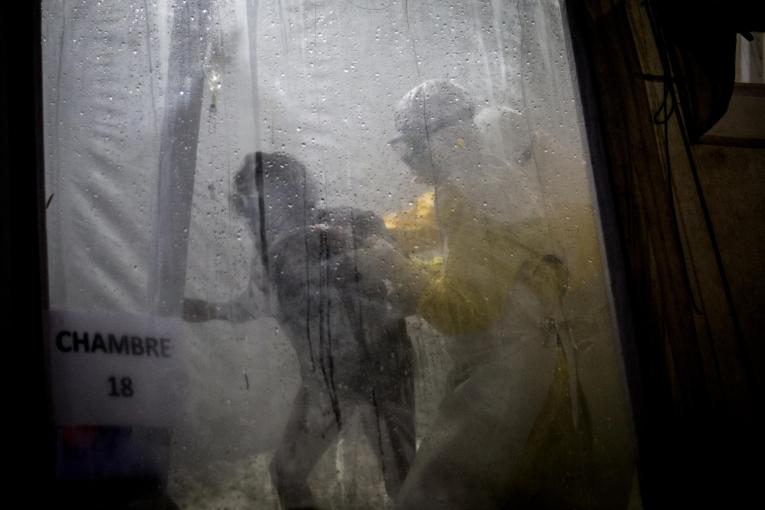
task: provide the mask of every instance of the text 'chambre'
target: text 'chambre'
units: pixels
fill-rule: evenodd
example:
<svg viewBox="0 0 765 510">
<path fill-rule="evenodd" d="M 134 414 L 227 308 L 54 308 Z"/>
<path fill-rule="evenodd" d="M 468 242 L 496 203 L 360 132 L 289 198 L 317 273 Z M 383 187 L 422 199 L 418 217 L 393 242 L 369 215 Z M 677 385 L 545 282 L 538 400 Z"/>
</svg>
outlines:
<svg viewBox="0 0 765 510">
<path fill-rule="evenodd" d="M 103 334 L 96 332 L 84 332 L 61 330 L 56 334 L 55 342 L 57 350 L 63 353 L 99 353 L 148 357 L 171 358 L 171 340 L 167 338 L 157 338 L 146 336 Z"/>
</svg>

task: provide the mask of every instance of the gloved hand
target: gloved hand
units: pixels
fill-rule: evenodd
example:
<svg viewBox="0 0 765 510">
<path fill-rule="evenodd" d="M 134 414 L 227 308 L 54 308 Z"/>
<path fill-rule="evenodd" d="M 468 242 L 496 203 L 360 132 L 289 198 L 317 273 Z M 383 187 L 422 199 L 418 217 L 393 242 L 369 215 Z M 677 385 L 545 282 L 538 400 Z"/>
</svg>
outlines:
<svg viewBox="0 0 765 510">
<path fill-rule="evenodd" d="M 417 300 L 422 290 L 430 279 L 427 269 L 407 257 L 392 244 L 387 238 L 377 237 L 358 249 L 353 254 L 361 283 L 365 280 L 384 280 L 388 286 L 389 298 L 394 305 L 406 315 L 416 314 Z"/>
</svg>

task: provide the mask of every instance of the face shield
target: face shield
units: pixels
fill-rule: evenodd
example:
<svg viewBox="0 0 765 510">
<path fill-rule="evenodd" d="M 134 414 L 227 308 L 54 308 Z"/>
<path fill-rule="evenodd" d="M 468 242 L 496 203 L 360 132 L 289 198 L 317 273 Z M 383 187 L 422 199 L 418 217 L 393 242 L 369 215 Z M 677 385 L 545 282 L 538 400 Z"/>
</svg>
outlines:
<svg viewBox="0 0 765 510">
<path fill-rule="evenodd" d="M 432 163 L 429 152 L 429 139 L 425 136 L 400 135 L 389 141 L 390 146 L 415 175 L 418 179 L 427 182 L 431 182 L 433 172 Z"/>
</svg>

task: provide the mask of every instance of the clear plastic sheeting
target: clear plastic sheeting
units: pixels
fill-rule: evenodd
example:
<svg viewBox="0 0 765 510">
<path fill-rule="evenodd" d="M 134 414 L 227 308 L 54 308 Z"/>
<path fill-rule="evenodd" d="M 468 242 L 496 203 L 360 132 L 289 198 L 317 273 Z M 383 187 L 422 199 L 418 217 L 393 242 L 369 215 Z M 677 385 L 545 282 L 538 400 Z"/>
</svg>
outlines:
<svg viewBox="0 0 765 510">
<path fill-rule="evenodd" d="M 184 374 L 171 389 L 182 393 L 171 431 L 166 490 L 180 508 L 505 508 L 509 506 L 615 508 L 636 505 L 631 426 L 618 342 L 612 320 L 594 198 L 563 12 L 558 2 L 435 0 L 150 0 L 137 2 L 43 1 L 46 186 L 52 309 L 84 314 L 118 313 L 181 319 Z"/>
</svg>

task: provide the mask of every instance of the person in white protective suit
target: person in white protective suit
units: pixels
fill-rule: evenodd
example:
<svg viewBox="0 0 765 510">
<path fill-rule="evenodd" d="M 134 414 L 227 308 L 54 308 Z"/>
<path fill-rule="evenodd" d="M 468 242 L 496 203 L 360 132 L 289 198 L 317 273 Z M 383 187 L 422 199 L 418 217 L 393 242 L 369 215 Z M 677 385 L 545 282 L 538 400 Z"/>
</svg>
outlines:
<svg viewBox="0 0 765 510">
<path fill-rule="evenodd" d="M 361 275 L 384 273 L 396 286 L 400 304 L 452 339 L 453 369 L 448 378 L 448 388 L 432 427 L 427 431 L 396 503 L 396 509 L 590 508 L 591 496 L 591 430 L 586 403 L 576 373 L 574 355 L 561 305 L 569 285 L 569 267 L 550 237 L 550 226 L 557 220 L 546 215 L 532 160 L 534 138 L 521 115 L 508 109 L 485 110 L 476 115 L 474 103 L 465 89 L 446 80 L 429 80 L 415 87 L 400 100 L 394 116 L 399 135 L 390 143 L 417 178 L 433 187 L 410 209 L 385 218 L 395 243 L 380 240 L 358 254 Z M 419 252 L 435 248 L 442 255 L 423 260 Z M 497 138 L 496 123 L 512 137 Z"/>
</svg>

